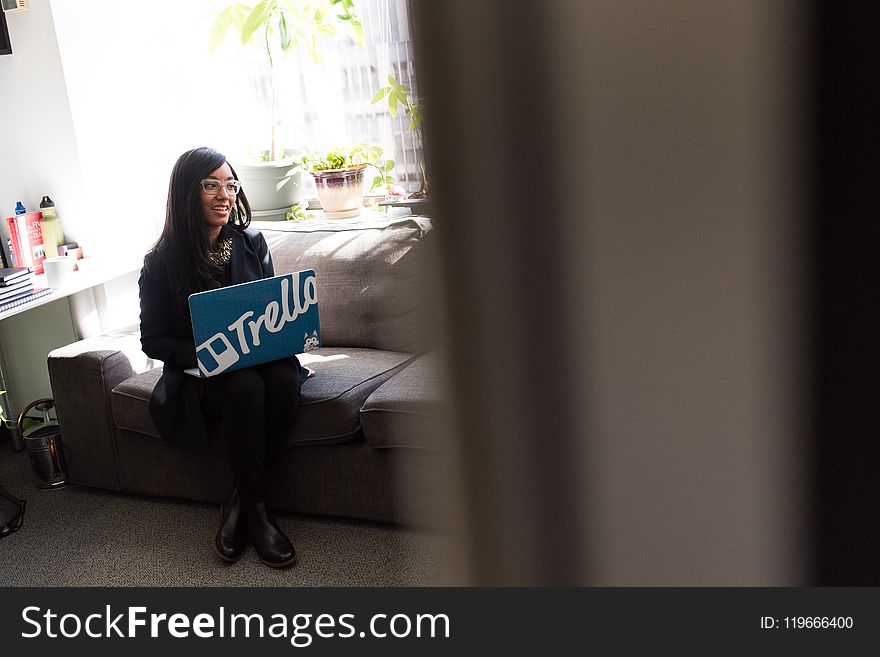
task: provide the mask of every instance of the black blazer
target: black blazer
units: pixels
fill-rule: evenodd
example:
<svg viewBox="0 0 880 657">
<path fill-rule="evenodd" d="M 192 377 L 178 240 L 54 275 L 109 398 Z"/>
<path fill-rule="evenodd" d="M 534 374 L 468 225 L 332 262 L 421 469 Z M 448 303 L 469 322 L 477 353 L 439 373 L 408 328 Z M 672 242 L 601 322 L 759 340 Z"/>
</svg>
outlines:
<svg viewBox="0 0 880 657">
<path fill-rule="evenodd" d="M 141 337 L 142 350 L 149 357 L 164 361 L 163 372 L 152 393 L 148 410 L 161 436 L 173 444 L 184 446 L 206 446 L 208 439 L 201 405 L 202 380 L 185 373 L 185 369 L 197 366 L 194 341 L 186 302 L 175 299 L 168 282 L 165 267 L 153 251 L 147 254 L 139 280 Z M 241 232 L 232 230 L 233 242 L 229 268 L 231 285 L 274 276 L 274 267 L 265 239 L 259 231 L 249 228 Z M 293 356 L 300 373 L 301 382 L 305 380 L 307 373 Z"/>
</svg>

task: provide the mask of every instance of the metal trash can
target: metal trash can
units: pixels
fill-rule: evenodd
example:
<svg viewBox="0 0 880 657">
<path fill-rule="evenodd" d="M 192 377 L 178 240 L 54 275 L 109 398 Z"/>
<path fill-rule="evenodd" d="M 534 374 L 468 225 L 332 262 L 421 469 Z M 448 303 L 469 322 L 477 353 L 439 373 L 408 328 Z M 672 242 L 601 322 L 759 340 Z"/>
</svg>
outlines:
<svg viewBox="0 0 880 657">
<path fill-rule="evenodd" d="M 43 420 L 29 427 L 23 431 L 23 437 L 38 488 L 47 489 L 59 488 L 68 485 L 60 429 L 57 419 L 51 419 L 49 413 L 54 407 L 54 400 L 50 398 L 35 400 L 20 413 L 18 426 L 22 427 L 22 422 L 29 411 L 33 409 L 43 413 Z"/>
</svg>

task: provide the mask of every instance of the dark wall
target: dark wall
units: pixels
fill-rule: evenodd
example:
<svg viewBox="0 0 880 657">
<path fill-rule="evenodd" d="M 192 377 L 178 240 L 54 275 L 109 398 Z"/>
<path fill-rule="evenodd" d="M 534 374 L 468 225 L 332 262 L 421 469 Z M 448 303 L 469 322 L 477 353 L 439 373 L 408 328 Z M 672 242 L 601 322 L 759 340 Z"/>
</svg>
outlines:
<svg viewBox="0 0 880 657">
<path fill-rule="evenodd" d="M 819 488 L 818 521 L 818 578 L 821 585 L 880 585 L 880 374 L 878 344 L 880 333 L 880 154 L 880 4 L 865 2 L 839 2 L 830 0 L 818 3 L 820 17 L 817 34 L 817 90 L 818 126 L 815 146 L 817 155 L 817 233 L 815 239 L 817 332 L 817 464 Z"/>
</svg>

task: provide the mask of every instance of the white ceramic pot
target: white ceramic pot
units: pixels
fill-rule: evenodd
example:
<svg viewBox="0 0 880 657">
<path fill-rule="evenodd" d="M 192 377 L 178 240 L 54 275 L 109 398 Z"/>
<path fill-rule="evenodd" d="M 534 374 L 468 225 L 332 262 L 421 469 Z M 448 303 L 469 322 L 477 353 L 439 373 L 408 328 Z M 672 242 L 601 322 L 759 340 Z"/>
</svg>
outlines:
<svg viewBox="0 0 880 657">
<path fill-rule="evenodd" d="M 363 206 L 364 188 L 364 171 L 367 165 L 360 165 L 355 167 L 312 172 L 318 196 L 326 217 L 333 219 L 338 219 L 354 217 L 360 215 Z"/>
<path fill-rule="evenodd" d="M 286 211 L 292 206 L 300 202 L 302 191 L 302 179 L 299 158 L 293 157 L 273 162 L 258 162 L 236 161 L 233 165 L 253 211 L 261 214 L 261 218 L 277 217 L 283 219 Z"/>
<path fill-rule="evenodd" d="M 54 289 L 59 289 L 67 287 L 73 283 L 74 279 L 74 269 L 77 262 L 75 256 L 61 256 L 46 258 L 42 261 L 48 286 Z"/>
</svg>

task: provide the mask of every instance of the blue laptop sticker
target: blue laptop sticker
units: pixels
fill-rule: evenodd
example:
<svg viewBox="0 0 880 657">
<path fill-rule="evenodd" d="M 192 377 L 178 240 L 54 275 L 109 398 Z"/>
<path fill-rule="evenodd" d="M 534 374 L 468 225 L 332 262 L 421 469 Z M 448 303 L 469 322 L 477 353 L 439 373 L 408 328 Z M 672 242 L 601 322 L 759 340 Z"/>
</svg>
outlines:
<svg viewBox="0 0 880 657">
<path fill-rule="evenodd" d="M 321 344 L 315 272 L 311 270 L 296 272 L 190 295 L 189 300 L 198 365 L 198 377 L 208 377 L 282 358 L 318 348 Z"/>
</svg>

